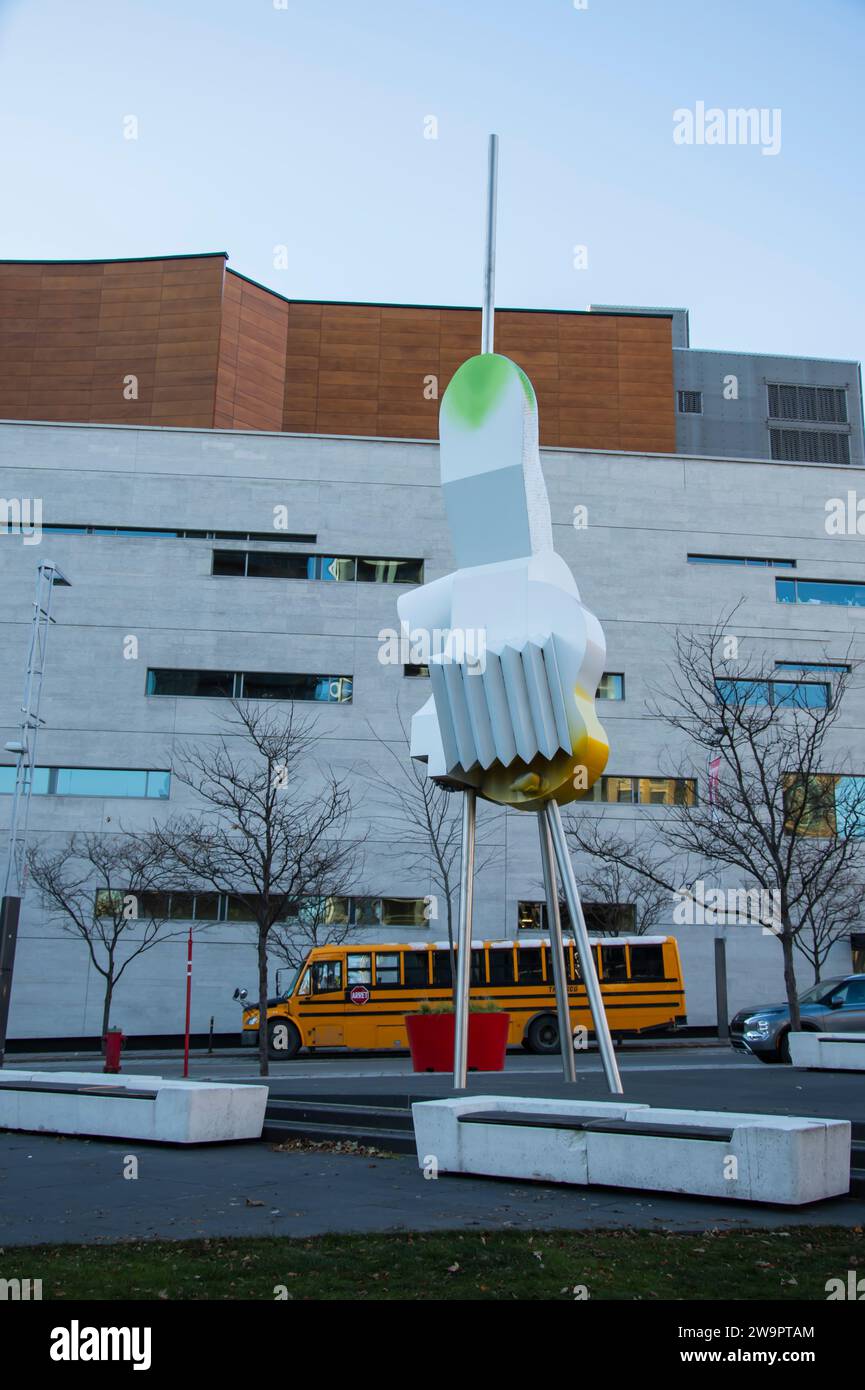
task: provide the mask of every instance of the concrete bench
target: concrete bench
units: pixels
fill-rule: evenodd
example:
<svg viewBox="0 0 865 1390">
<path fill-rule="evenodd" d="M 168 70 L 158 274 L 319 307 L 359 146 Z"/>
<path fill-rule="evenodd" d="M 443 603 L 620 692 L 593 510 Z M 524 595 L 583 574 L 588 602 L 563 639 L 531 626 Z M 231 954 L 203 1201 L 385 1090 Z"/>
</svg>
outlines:
<svg viewBox="0 0 865 1390">
<path fill-rule="evenodd" d="M 182 1144 L 208 1143 L 260 1138 L 268 1092 L 266 1086 L 168 1080 L 155 1076 L 105 1076 L 82 1072 L 51 1073 L 4 1069 L 0 1074 L 0 1129 L 92 1136 Z"/>
<path fill-rule="evenodd" d="M 849 1191 L 851 1127 L 848 1121 L 738 1113 L 663 1109 L 623 1102 L 569 1101 L 516 1097 L 465 1097 L 416 1103 L 412 1106 L 419 1165 L 435 1160 L 440 1172 L 556 1182 L 585 1186 L 597 1185 L 794 1205 L 799 1205 L 845 1194 Z"/>
<path fill-rule="evenodd" d="M 789 1040 L 791 1061 L 794 1066 L 811 1069 L 865 1071 L 865 1033 L 821 1033 L 806 1031 L 789 1033 Z"/>
</svg>

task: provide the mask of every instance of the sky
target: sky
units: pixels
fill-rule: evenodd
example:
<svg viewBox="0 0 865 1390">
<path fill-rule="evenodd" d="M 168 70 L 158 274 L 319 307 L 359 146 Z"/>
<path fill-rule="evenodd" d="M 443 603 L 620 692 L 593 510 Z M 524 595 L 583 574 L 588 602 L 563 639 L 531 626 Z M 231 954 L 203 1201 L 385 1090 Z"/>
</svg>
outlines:
<svg viewBox="0 0 865 1390">
<path fill-rule="evenodd" d="M 0 259 L 94 259 L 226 251 L 231 267 L 291 298 L 478 305 L 481 294 L 487 135 L 500 135 L 497 301 L 500 306 L 582 309 L 591 303 L 689 307 L 693 347 L 861 359 L 865 351 L 865 279 L 862 268 L 865 0 L 245 0 L 0 0 Z M 673 135 L 702 102 L 706 109 L 758 108 L 769 121 L 763 143 L 678 143 Z M 779 152 L 765 155 L 770 130 L 780 134 Z"/>
</svg>

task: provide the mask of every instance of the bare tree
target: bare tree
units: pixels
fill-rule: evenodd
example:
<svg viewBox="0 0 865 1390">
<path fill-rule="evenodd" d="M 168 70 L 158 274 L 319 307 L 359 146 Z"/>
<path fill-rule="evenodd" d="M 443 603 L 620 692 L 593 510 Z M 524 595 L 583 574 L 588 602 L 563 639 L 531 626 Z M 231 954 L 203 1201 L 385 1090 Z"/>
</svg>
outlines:
<svg viewBox="0 0 865 1390">
<path fill-rule="evenodd" d="M 161 857 L 158 849 L 134 834 L 118 833 L 105 835 L 77 832 L 68 837 L 62 848 L 52 854 L 35 846 L 28 856 L 28 869 L 46 908 L 63 931 L 84 941 L 94 968 L 104 978 L 102 1037 L 109 1026 L 115 988 L 133 961 L 176 932 L 166 931 L 165 897 L 158 891 L 163 883 Z"/>
<path fill-rule="evenodd" d="M 668 889 L 652 882 L 620 862 L 600 860 L 582 877 L 582 882 L 587 898 L 595 908 L 593 930 L 599 935 L 619 936 L 623 932 L 628 935 L 646 935 L 656 927 L 669 900 Z M 630 926 L 623 922 L 622 907 L 632 907 L 633 914 Z"/>
<path fill-rule="evenodd" d="M 456 950 L 454 920 L 459 893 L 462 819 L 462 796 L 430 779 L 426 765 L 410 757 L 410 735 L 398 705 L 396 715 L 401 735 L 398 747 L 384 739 L 370 726 L 373 735 L 389 759 L 389 774 L 371 767 L 364 775 L 373 788 L 380 808 L 379 825 L 392 833 L 399 844 L 407 871 L 429 876 L 434 892 L 429 908 L 429 916 L 436 921 L 442 904 L 449 945 L 452 986 L 455 982 Z M 499 848 L 489 842 L 489 834 L 497 818 L 488 817 L 484 825 L 479 818 L 474 871 L 477 877 L 498 860 Z"/>
<path fill-rule="evenodd" d="M 234 700 L 224 720 L 227 730 L 212 743 L 179 748 L 173 776 L 196 792 L 204 813 L 178 816 L 151 831 L 147 840 L 163 858 L 165 873 L 174 875 L 186 887 L 207 886 L 238 904 L 255 928 L 258 968 L 260 1074 L 269 1074 L 269 1038 L 266 1024 L 268 948 L 275 925 L 293 917 L 299 899 L 343 894 L 355 871 L 362 851 L 360 841 L 348 838 L 352 802 L 347 785 L 329 770 L 319 767 L 312 756 L 319 739 L 314 721 L 298 713 L 293 705 L 277 707 Z"/>
<path fill-rule="evenodd" d="M 314 947 L 326 945 L 338 945 L 344 943 L 354 931 L 347 913 L 340 917 L 339 906 L 340 899 L 331 894 L 327 897 L 315 896 L 302 897 L 290 905 L 291 916 L 275 924 L 271 935 L 270 952 L 292 970 L 298 970 Z"/>
<path fill-rule="evenodd" d="M 706 768 L 706 758 L 715 761 L 709 796 L 702 800 L 686 796 L 653 819 L 654 837 L 635 842 L 584 810 L 569 818 L 572 843 L 605 863 L 619 865 L 681 897 L 683 870 L 686 882 L 727 869 L 743 874 L 762 905 L 753 909 L 749 891 L 744 919 L 771 928 L 780 941 L 792 1029 L 800 1025 L 794 957 L 796 942 L 802 930 L 831 919 L 835 904 L 861 892 L 863 837 L 865 826 L 865 778 L 846 776 L 850 761 L 834 737 L 850 675 L 840 672 L 827 701 L 809 700 L 807 690 L 792 684 L 780 701 L 770 699 L 766 673 L 759 659 L 733 662 L 727 655 L 735 627 L 736 608 L 707 631 L 677 630 L 667 686 L 654 692 L 649 712 L 691 746 L 678 771 L 693 776 Z"/>
</svg>

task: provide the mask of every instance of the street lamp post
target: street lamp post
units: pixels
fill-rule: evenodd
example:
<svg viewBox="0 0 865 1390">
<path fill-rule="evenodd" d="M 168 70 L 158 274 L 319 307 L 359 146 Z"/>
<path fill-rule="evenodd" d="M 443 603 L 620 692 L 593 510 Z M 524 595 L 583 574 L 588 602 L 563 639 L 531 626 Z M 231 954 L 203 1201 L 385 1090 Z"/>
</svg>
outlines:
<svg viewBox="0 0 865 1390">
<path fill-rule="evenodd" d="M 38 735 L 42 722 L 39 714 L 45 666 L 48 634 L 52 625 L 51 608 L 54 587 L 70 587 L 70 582 L 53 562 L 44 562 L 38 566 L 31 633 L 24 688 L 19 739 L 7 742 L 5 748 L 16 756 L 16 771 L 9 832 L 9 849 L 0 908 L 0 1068 L 4 1063 L 12 981 L 22 898 L 26 875 L 26 851 L 30 801 L 35 770 Z"/>
</svg>

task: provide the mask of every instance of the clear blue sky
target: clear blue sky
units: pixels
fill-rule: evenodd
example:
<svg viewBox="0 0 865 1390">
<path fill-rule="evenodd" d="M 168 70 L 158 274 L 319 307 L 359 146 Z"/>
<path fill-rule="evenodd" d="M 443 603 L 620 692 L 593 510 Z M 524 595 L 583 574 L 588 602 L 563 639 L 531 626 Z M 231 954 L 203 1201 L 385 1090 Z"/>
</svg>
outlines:
<svg viewBox="0 0 865 1390">
<path fill-rule="evenodd" d="M 865 353 L 865 278 L 862 273 L 865 0 L 589 0 L 585 11 L 563 0 L 353 0 L 220 0 L 0 0 L 0 258 L 103 258 L 226 250 L 232 267 L 292 297 L 459 304 L 479 303 L 486 135 L 496 129 L 502 141 L 497 299 L 501 306 L 584 308 L 590 301 L 690 307 L 693 346 L 861 358 Z M 782 109 L 782 149 L 776 158 L 750 146 L 674 145 L 673 110 L 706 106 Z M 139 140 L 123 140 L 123 118 L 138 117 Z M 589 270 L 572 267 L 576 244 L 588 246 Z M 273 247 L 288 247 L 288 268 L 275 269 Z M 438 140 L 423 139 L 428 115 L 438 119 Z"/>
</svg>

